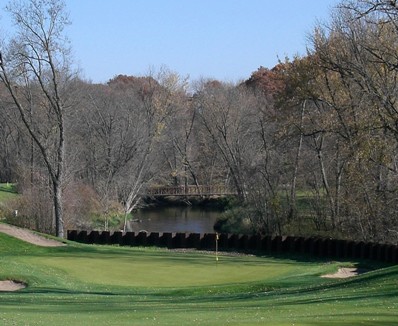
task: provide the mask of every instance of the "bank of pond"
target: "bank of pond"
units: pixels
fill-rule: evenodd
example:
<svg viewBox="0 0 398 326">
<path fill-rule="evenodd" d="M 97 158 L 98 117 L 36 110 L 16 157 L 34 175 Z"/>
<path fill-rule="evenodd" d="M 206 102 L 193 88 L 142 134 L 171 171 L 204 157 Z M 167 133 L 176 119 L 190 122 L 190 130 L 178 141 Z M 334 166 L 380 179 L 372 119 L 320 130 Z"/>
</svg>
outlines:
<svg viewBox="0 0 398 326">
<path fill-rule="evenodd" d="M 371 260 L 389 263 L 398 264 L 398 245 L 373 243 L 369 242 L 360 242 L 327 238 L 284 236 L 271 236 L 207 233 L 205 234 L 193 233 L 152 232 L 150 233 L 143 231 L 137 233 L 116 231 L 115 232 L 103 231 L 68 230 L 67 235 L 68 240 L 89 244 L 95 244 L 129 246 L 150 246 L 165 247 L 171 249 L 187 249 L 208 250 L 217 252 L 218 250 L 251 253 L 308 255 L 315 257 L 341 259 L 354 259 Z"/>
</svg>

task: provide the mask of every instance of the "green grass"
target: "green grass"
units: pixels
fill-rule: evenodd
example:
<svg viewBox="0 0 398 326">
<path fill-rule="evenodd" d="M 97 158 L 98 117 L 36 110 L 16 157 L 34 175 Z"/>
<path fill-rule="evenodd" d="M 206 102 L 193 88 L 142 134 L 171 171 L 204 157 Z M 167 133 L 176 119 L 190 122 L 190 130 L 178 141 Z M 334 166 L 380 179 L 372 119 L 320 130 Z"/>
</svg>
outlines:
<svg viewBox="0 0 398 326">
<path fill-rule="evenodd" d="M 16 197 L 17 196 L 17 192 L 15 184 L 5 183 L 0 183 L 0 203 L 5 202 L 10 199 L 12 199 Z"/>
<path fill-rule="evenodd" d="M 0 279 L 13 279 L 26 282 L 29 287 L 18 292 L 0 293 L 0 325 L 265 325 L 396 325 L 398 320 L 398 266 L 384 266 L 355 278 L 342 280 L 319 278 L 320 275 L 334 271 L 340 266 L 354 264 L 358 262 L 329 262 L 300 258 L 224 255 L 216 262 L 214 253 L 179 252 L 153 248 L 131 248 L 107 246 L 91 246 L 70 243 L 67 247 L 45 248 L 30 245 L 8 236 L 0 234 Z"/>
</svg>

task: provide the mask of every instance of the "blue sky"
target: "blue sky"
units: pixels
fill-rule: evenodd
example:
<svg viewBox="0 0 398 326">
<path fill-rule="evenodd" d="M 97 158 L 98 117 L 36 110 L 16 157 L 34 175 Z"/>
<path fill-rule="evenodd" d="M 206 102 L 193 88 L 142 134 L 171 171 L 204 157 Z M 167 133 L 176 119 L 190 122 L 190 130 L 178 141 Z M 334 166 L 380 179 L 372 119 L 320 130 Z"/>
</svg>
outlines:
<svg viewBox="0 0 398 326">
<path fill-rule="evenodd" d="M 307 44 L 307 37 L 318 20 L 328 19 L 331 7 L 339 2 L 338 0 L 145 0 L 65 0 L 72 24 L 67 30 L 74 53 L 74 60 L 82 70 L 83 77 L 94 82 L 105 82 L 116 75 L 121 74 L 141 76 L 147 74 L 150 69 L 158 69 L 163 65 L 183 76 L 189 75 L 191 81 L 203 77 L 235 82 L 250 77 L 251 73 L 261 66 L 271 68 L 277 63 L 278 58 L 291 57 L 296 54 L 304 54 Z"/>
</svg>

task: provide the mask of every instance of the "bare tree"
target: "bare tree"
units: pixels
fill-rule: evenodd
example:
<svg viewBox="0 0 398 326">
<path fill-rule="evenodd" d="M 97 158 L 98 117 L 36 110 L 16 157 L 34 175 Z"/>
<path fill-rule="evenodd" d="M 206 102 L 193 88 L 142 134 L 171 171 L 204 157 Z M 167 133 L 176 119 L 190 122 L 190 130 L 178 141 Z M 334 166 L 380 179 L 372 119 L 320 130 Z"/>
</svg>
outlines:
<svg viewBox="0 0 398 326">
<path fill-rule="evenodd" d="M 160 173 L 155 173 L 156 166 L 159 162 L 160 147 L 171 115 L 175 108 L 175 95 L 180 92 L 179 76 L 169 71 L 161 70 L 155 77 L 151 76 L 142 78 L 136 88 L 133 90 L 135 95 L 139 97 L 139 103 L 135 107 L 131 107 L 137 127 L 133 128 L 134 132 L 133 138 L 136 143 L 136 149 L 134 157 L 123 177 L 119 180 L 120 190 L 120 197 L 124 204 L 125 218 L 124 229 L 126 229 L 126 217 L 137 205 L 141 199 L 141 194 L 150 181 Z"/>
<path fill-rule="evenodd" d="M 396 22 L 397 8 L 393 2 L 378 0 L 344 1 L 332 17 L 331 24 L 317 27 L 312 40 L 314 48 L 312 55 L 315 59 L 314 64 L 318 69 L 315 97 L 316 110 L 306 114 L 307 129 L 311 124 L 316 132 L 325 138 L 313 138 L 313 148 L 317 155 L 321 172 L 320 177 L 326 196 L 330 201 L 331 220 L 340 232 L 365 239 L 372 239 L 378 241 L 387 237 L 386 230 L 395 228 L 398 222 L 395 215 L 396 203 L 393 195 L 396 191 L 397 170 L 396 161 L 398 108 L 397 103 L 397 52 L 398 36 Z M 324 146 L 327 139 L 329 146 Z"/>
<path fill-rule="evenodd" d="M 232 180 L 232 184 L 242 202 L 246 199 L 247 190 L 246 173 L 249 173 L 249 168 L 253 159 L 253 155 L 256 151 L 258 137 L 254 137 L 256 125 L 255 122 L 258 117 L 258 112 L 251 92 L 246 91 L 245 87 L 240 88 L 233 85 L 224 85 L 220 83 L 216 83 L 206 82 L 196 97 L 200 120 L 204 127 L 207 131 L 211 141 L 213 142 L 222 157 L 224 163 L 228 169 L 228 173 Z"/>
<path fill-rule="evenodd" d="M 9 42 L 7 47 L 3 47 L 0 51 L 0 79 L 7 89 L 15 106 L 19 111 L 22 120 L 34 142 L 41 152 L 52 186 L 52 191 L 55 219 L 55 234 L 60 237 L 64 237 L 62 194 L 62 189 L 64 178 L 65 144 L 65 129 L 64 117 L 67 106 L 66 95 L 66 86 L 70 78 L 69 46 L 64 34 L 64 28 L 69 22 L 65 9 L 65 3 L 61 0 L 30 0 L 25 2 L 13 1 L 7 6 L 7 10 L 11 15 L 16 27 L 16 35 Z"/>
</svg>

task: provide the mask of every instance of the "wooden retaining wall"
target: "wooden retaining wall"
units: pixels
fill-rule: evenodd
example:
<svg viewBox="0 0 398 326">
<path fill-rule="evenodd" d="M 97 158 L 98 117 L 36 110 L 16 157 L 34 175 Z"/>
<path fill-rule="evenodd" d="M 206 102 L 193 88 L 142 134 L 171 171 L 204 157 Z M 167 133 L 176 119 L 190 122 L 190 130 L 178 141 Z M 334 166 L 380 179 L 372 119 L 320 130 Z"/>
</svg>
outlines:
<svg viewBox="0 0 398 326">
<path fill-rule="evenodd" d="M 217 234 L 213 233 L 202 234 L 194 233 L 162 233 L 154 232 L 150 233 L 142 232 L 136 233 L 132 232 L 86 231 L 68 230 L 67 235 L 68 240 L 74 241 L 87 244 L 102 244 L 128 246 L 152 246 L 165 247 L 170 249 L 185 248 L 192 248 L 202 250 L 215 250 L 217 240 L 219 251 L 258 251 L 266 253 L 283 253 L 306 254 L 318 257 L 323 257 L 349 259 L 367 259 L 398 264 L 398 245 L 382 244 L 340 240 L 328 238 L 324 238 L 281 236 L 270 237 L 272 236 L 225 234 L 219 234 L 217 239 Z"/>
</svg>

